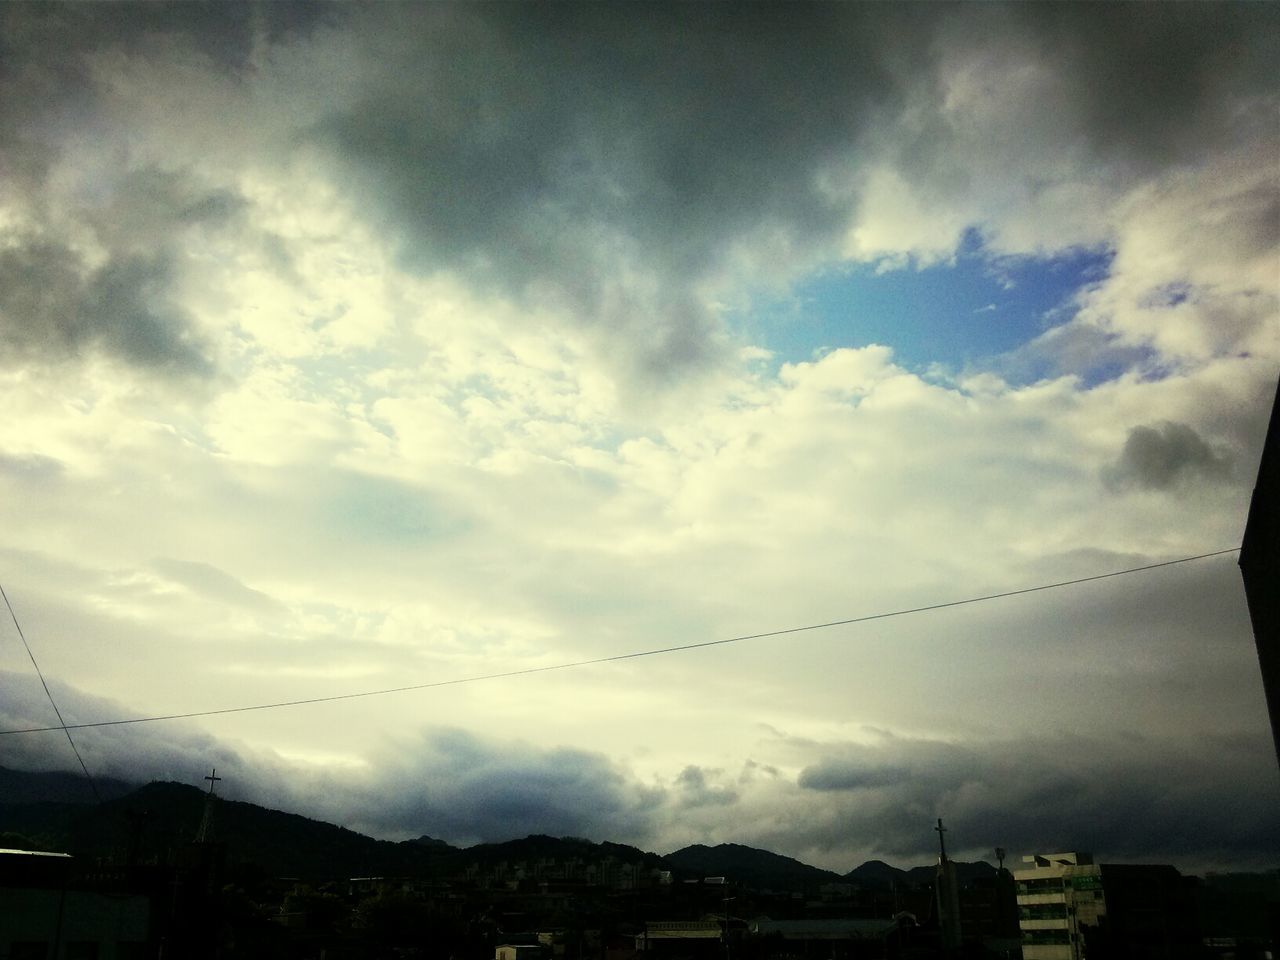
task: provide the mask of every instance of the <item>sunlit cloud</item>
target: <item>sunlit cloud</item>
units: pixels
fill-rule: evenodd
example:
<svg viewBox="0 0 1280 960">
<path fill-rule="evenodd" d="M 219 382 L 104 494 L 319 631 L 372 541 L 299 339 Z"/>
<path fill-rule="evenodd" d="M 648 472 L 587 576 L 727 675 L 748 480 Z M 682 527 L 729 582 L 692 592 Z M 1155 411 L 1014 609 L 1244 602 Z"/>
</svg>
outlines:
<svg viewBox="0 0 1280 960">
<path fill-rule="evenodd" d="M 77 721 L 199 711 L 449 681 L 838 620 L 1161 562 L 1238 545 L 1280 359 L 1273 13 L 1256 5 L 1164 9 L 1043 7 L 557 8 L 445 5 L 300 8 L 16 7 L 5 11 L 7 65 L 0 84 L 0 575 L 41 661 Z M 1266 719 L 1234 560 L 1223 557 L 1026 599 L 565 671 L 157 726 L 82 731 L 85 760 L 105 776 L 193 778 L 215 762 L 231 791 L 384 835 L 491 841 L 518 831 L 581 833 L 666 849 L 690 842 L 749 841 L 843 870 L 870 854 L 909 859 L 928 849 L 927 822 L 945 815 L 978 854 L 989 845 L 1087 845 L 1201 863 L 1260 862 L 1276 852 L 1275 832 L 1247 834 L 1278 785 L 1255 761 Z M 24 652 L 3 643 L 6 726 L 48 726 Z M 62 768 L 55 737 L 0 741 L 0 763 Z M 1027 813 L 1050 784 L 1073 791 L 1060 823 Z M 1238 827 L 1208 828 L 1214 805 L 1239 807 Z M 392 804 L 388 783 L 436 784 Z M 1151 830 L 1130 830 L 1142 804 L 1158 811 Z M 1190 789 L 1178 752 L 1199 772 Z"/>
</svg>

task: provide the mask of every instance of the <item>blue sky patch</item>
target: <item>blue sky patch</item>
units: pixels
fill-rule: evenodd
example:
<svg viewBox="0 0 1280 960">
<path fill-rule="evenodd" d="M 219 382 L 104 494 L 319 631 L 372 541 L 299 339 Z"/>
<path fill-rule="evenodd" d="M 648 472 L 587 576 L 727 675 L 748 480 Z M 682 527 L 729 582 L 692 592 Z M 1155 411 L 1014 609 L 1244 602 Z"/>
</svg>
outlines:
<svg viewBox="0 0 1280 960">
<path fill-rule="evenodd" d="M 1106 250 L 1073 250 L 1052 258 L 996 257 L 986 251 L 975 231 L 969 231 L 952 264 L 877 272 L 874 264 L 841 265 L 826 269 L 797 285 L 788 297 L 754 302 L 746 314 L 732 317 L 730 322 L 776 354 L 778 361 L 808 360 L 822 348 L 861 347 L 875 342 L 892 347 L 899 363 L 916 371 L 936 362 L 959 368 L 1017 348 L 1046 330 L 1072 318 L 1071 297 L 1081 289 L 1106 277 L 1114 254 Z"/>
</svg>

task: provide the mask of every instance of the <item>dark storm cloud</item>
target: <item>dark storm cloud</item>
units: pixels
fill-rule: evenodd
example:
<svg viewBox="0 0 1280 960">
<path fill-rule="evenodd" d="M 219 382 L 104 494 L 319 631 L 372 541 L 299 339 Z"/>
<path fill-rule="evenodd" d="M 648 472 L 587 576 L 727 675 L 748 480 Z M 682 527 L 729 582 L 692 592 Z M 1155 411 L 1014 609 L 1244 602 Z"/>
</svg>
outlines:
<svg viewBox="0 0 1280 960">
<path fill-rule="evenodd" d="M 178 722 L 74 730 L 74 738 L 92 774 L 137 783 L 158 779 L 198 784 L 212 764 L 225 779 L 219 790 L 226 796 L 320 817 L 379 836 L 416 836 L 425 833 L 457 843 L 493 842 L 540 833 L 638 841 L 650 832 L 650 812 L 665 799 L 663 792 L 636 784 L 602 755 L 574 749 L 545 749 L 518 742 L 487 740 L 458 729 L 433 728 L 412 739 L 397 742 L 395 751 L 375 760 L 367 773 L 345 776 L 299 768 L 272 754 L 256 754 Z M 50 726 L 57 720 L 35 674 L 0 672 L 0 730 Z M 0 736 L 0 765 L 30 770 L 75 770 L 78 766 L 62 732 Z M 136 716 L 139 712 L 53 680 L 50 687 L 67 722 Z"/>
<path fill-rule="evenodd" d="M 211 764 L 229 773 L 228 781 L 239 781 L 230 796 L 245 797 L 245 785 L 252 780 L 269 781 L 262 764 L 246 757 L 243 752 L 183 723 L 83 729 L 72 734 L 91 774 L 140 784 L 156 779 L 198 784 Z M 9 730 L 56 725 L 56 716 L 35 673 L 0 672 L 0 729 Z M 59 730 L 43 733 L 0 736 L 0 765 L 27 770 L 78 770 L 78 765 L 64 734 Z M 90 694 L 52 678 L 48 683 L 64 719 L 69 724 L 138 715 L 138 711 Z"/>
<path fill-rule="evenodd" d="M 1093 149 L 1101 156 L 1121 151 L 1130 162 L 1159 167 L 1198 156 L 1231 135 L 1233 118 L 1222 113 L 1223 99 L 1275 91 L 1273 65 L 1280 52 L 1276 11 L 1264 5 L 1184 5 L 1168 10 L 1118 4 L 1087 9 L 1065 4 L 1030 10 L 1018 5 L 1010 9 L 1021 31 L 1036 36 L 1036 52 L 1059 64 L 1062 76 L 1080 78 L 1073 99 L 1079 106 Z"/>
<path fill-rule="evenodd" d="M 340 51 L 352 70 L 336 83 L 333 110 L 289 142 L 327 155 L 344 193 L 396 243 L 405 265 L 459 271 L 490 293 L 567 310 L 618 364 L 645 379 L 673 378 L 713 361 L 725 349 L 724 332 L 707 284 L 746 250 L 748 272 L 780 274 L 837 256 L 869 163 L 890 163 L 932 204 L 965 196 L 974 174 L 963 119 L 947 113 L 955 66 L 1026 62 L 1051 78 L 1033 112 L 1040 124 L 1008 141 L 1011 165 L 1036 168 L 1041 157 L 1067 154 L 1115 179 L 1195 159 L 1261 111 L 1237 108 L 1270 91 L 1276 14 L 1264 5 L 1070 7 L 1035 5 L 893 7 L 858 5 L 376 5 L 359 8 L 281 5 L 10 5 L 0 129 L 30 180 L 48 164 L 47 143 L 18 135 L 45 115 L 71 122 L 94 112 L 97 81 L 85 66 L 86 53 L 110 49 L 140 60 L 189 50 L 208 68 L 250 84 L 279 65 L 269 50 Z"/>
<path fill-rule="evenodd" d="M 729 788 L 715 786 L 708 781 L 707 771 L 695 765 L 689 765 L 684 768 L 676 779 L 676 786 L 679 791 L 678 805 L 683 808 L 711 806 L 729 806 L 737 803 L 739 796 L 737 792 Z"/>
<path fill-rule="evenodd" d="M 457 842 L 491 842 L 537 833 L 635 840 L 648 832 L 648 813 L 662 798 L 660 793 L 634 785 L 602 755 L 573 749 L 540 749 L 524 744 L 489 741 L 455 728 L 430 730 L 415 742 L 400 744 L 395 759 L 379 769 L 370 791 L 381 800 L 366 813 L 371 828 L 390 833 L 427 833 Z"/>
<path fill-rule="evenodd" d="M 716 322 L 694 289 L 720 265 L 735 241 L 756 231 L 777 231 L 799 250 L 813 250 L 835 239 L 847 218 L 847 201 L 823 192 L 816 177 L 855 145 L 870 118 L 893 101 L 895 87 L 883 61 L 896 46 L 887 28 L 904 17 L 881 9 L 872 17 L 850 7 L 575 7 L 521 7 L 382 9 L 373 30 L 414 38 L 387 45 L 398 62 L 354 107 L 317 126 L 312 135 L 341 161 L 349 183 L 397 233 L 407 263 L 463 270 L 491 288 L 567 306 L 587 325 L 626 334 L 637 347 L 636 363 L 650 373 L 696 365 L 715 351 Z"/>
<path fill-rule="evenodd" d="M 1054 74 L 1054 98 L 1040 113 L 1066 113 L 1040 131 L 1048 150 L 1087 148 L 1101 164 L 1144 169 L 1198 157 L 1238 112 L 1225 107 L 1268 87 L 1265 11 L 1206 9 L 987 7 L 901 10 L 851 5 L 703 7 L 565 5 L 552 9 L 511 6 L 379 11 L 373 35 L 398 35 L 381 48 L 394 65 L 354 106 L 319 125 L 312 135 L 339 157 L 350 183 L 400 238 L 407 262 L 460 269 L 502 292 L 537 295 L 568 306 L 591 327 L 623 332 L 648 372 L 698 365 L 716 350 L 717 319 L 696 292 L 739 242 L 769 231 L 785 238 L 789 256 L 830 257 L 855 205 L 856 181 L 847 172 L 886 153 L 931 196 L 967 191 L 967 174 L 953 167 L 957 132 L 946 112 L 947 57 L 953 50 L 999 58 L 1006 45 Z M 911 137 L 894 128 L 909 100 L 916 114 Z M 926 89 L 925 107 L 911 94 Z"/>
<path fill-rule="evenodd" d="M 174 43 L 186 45 L 223 69 L 238 72 L 247 68 L 257 38 L 276 43 L 306 34 L 320 24 L 337 20 L 340 10 L 320 4 L 271 0 L 231 4 L 204 2 L 165 2 L 102 4 L 37 3 L 6 6 L 0 14 L 0 82 L 35 64 L 43 71 L 86 82 L 84 55 L 94 50 L 116 49 L 131 55 L 148 55 Z"/>
<path fill-rule="evenodd" d="M 228 189 L 203 187 L 189 176 L 173 171 L 147 167 L 118 173 L 99 186 L 103 198 L 76 211 L 104 245 L 115 252 L 141 254 L 167 251 L 179 243 L 184 231 L 196 229 L 212 232 L 228 227 L 240 227 L 249 204 L 241 197 Z"/>
<path fill-rule="evenodd" d="M 977 77 L 997 98 L 1006 94 L 994 85 L 1022 81 L 1039 101 L 1024 105 L 1030 112 L 1020 120 L 1035 127 L 1014 132 L 1032 148 L 1065 154 L 1085 151 L 1095 176 L 1124 180 L 1196 160 L 1270 121 L 1255 107 L 1258 99 L 1276 94 L 1271 66 L 1280 52 L 1277 12 L 1266 5 L 1183 4 L 1175 8 L 1146 5 L 990 4 L 940 9 L 935 54 L 957 66 L 977 68 Z M 937 85 L 930 95 L 917 102 L 916 136 L 899 139 L 895 155 L 900 173 L 938 195 L 967 190 L 968 180 L 952 154 L 957 133 L 946 86 L 954 77 L 939 72 L 922 74 L 925 84 Z M 1034 176 L 1034 170 L 1013 169 L 1010 177 Z M 995 157 L 1007 145 L 985 144 Z M 1000 71 L 1013 66 L 1012 77 Z"/>
<path fill-rule="evenodd" d="M 125 256 L 90 271 L 74 252 L 56 243 L 39 242 L 0 250 L 0 352 L 4 363 L 66 360 L 96 350 L 143 367 L 185 373 L 207 373 L 210 367 L 185 311 L 171 298 L 172 263 L 164 256 Z"/>
<path fill-rule="evenodd" d="M 187 311 L 180 305 L 178 287 L 183 233 L 190 230 L 216 231 L 234 224 L 246 211 L 243 199 L 227 190 L 203 188 L 179 173 L 146 168 L 122 173 L 102 188 L 104 197 L 75 211 L 83 225 L 92 231 L 96 241 L 110 253 L 105 263 L 92 268 L 71 247 L 50 239 L 16 236 L 0 254 L 0 343 L 6 347 L 4 362 L 61 361 L 95 350 L 138 366 L 172 373 L 208 374 L 213 365 Z"/>
<path fill-rule="evenodd" d="M 1271 744 L 1265 733 L 1204 737 L 1197 741 L 1160 739 L 1117 731 L 1107 738 L 1059 737 L 962 743 L 892 737 L 870 746 L 832 747 L 829 756 L 801 771 L 799 786 L 830 798 L 812 824 L 798 826 L 797 835 L 811 846 L 837 848 L 854 838 L 888 855 L 906 859 L 929 850 L 928 826 L 937 815 L 946 819 L 956 848 L 977 849 L 999 845 L 1019 850 L 1085 849 L 1113 859 L 1189 859 L 1261 862 L 1280 856 L 1280 825 L 1274 816 L 1280 796 Z"/>
<path fill-rule="evenodd" d="M 1166 422 L 1155 426 L 1139 426 L 1131 429 L 1118 460 L 1103 472 L 1104 481 L 1111 487 L 1133 487 L 1152 490 L 1167 490 L 1183 484 L 1199 481 L 1221 481 L 1231 478 L 1232 462 L 1228 457 L 1215 451 L 1196 431 L 1186 424 Z"/>
<path fill-rule="evenodd" d="M 105 98 L 91 63 L 95 54 L 114 53 L 144 59 L 178 50 L 206 60 L 216 70 L 240 76 L 246 69 L 256 41 L 283 42 L 306 35 L 319 24 L 337 20 L 338 6 L 284 2 L 257 2 L 230 4 L 204 2 L 158 3 L 25 3 L 0 6 L 0 162 L 6 178 L 24 195 L 36 200 L 61 146 L 50 138 L 50 129 L 92 129 Z"/>
<path fill-rule="evenodd" d="M 1273 816 L 1280 799 L 1272 746 L 1265 732 L 1176 739 L 1145 736 L 1117 730 L 1106 736 L 1055 736 L 957 742 L 886 736 L 871 744 L 793 743 L 814 758 L 793 787 L 768 777 L 763 798 L 745 784 L 735 804 L 743 826 L 731 839 L 783 850 L 869 849 L 899 862 L 916 862 L 930 851 L 933 818 L 945 817 L 955 849 L 976 851 L 999 845 L 1015 850 L 1088 849 L 1107 859 L 1263 865 L 1280 856 L 1280 825 Z M 707 772 L 692 766 L 679 775 L 674 792 L 643 786 L 600 754 L 482 738 L 458 729 L 434 728 L 396 741 L 364 771 L 320 772 L 236 747 L 181 723 L 77 730 L 76 739 L 93 775 L 137 782 L 166 778 L 198 785 L 211 764 L 219 769 L 224 795 L 327 819 L 374 835 L 402 837 L 430 834 L 458 844 L 502 840 L 538 832 L 646 844 L 663 816 L 692 817 L 694 807 L 682 799 L 709 791 Z M 0 729 L 49 725 L 53 714 L 34 674 L 0 673 Z M 76 763 L 61 732 L 0 737 L 0 764 L 20 769 L 73 770 Z M 51 685 L 67 720 L 123 716 L 134 712 L 57 682 Z M 767 794 L 785 786 L 784 816 L 769 816 Z"/>
<path fill-rule="evenodd" d="M 1265 5 L 1184 4 L 1172 9 L 1148 5 L 992 4 L 977 10 L 951 11 L 942 32 L 947 43 L 979 55 L 993 56 L 997 45 L 1036 64 L 1036 73 L 1053 75 L 1059 98 L 1044 107 L 1056 109 L 1049 122 L 1062 125 L 1064 136 L 1081 135 L 1098 163 L 1127 165 L 1145 172 L 1193 159 L 1217 147 L 1239 117 L 1223 112 L 1224 103 L 1276 91 L 1270 67 L 1280 50 L 1276 37 L 1277 14 Z"/>
</svg>

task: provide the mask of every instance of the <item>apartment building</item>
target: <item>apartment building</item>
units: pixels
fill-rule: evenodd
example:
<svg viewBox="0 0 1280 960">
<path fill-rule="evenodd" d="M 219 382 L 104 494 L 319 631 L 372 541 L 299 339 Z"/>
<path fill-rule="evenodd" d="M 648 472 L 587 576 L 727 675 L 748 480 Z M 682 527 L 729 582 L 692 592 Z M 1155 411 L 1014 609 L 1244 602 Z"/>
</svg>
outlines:
<svg viewBox="0 0 1280 960">
<path fill-rule="evenodd" d="M 1024 960 L 1078 960 L 1085 956 L 1083 927 L 1097 927 L 1106 912 L 1101 870 L 1089 854 L 1073 852 L 1034 855 L 1022 858 L 1030 866 L 1014 872 Z"/>
</svg>

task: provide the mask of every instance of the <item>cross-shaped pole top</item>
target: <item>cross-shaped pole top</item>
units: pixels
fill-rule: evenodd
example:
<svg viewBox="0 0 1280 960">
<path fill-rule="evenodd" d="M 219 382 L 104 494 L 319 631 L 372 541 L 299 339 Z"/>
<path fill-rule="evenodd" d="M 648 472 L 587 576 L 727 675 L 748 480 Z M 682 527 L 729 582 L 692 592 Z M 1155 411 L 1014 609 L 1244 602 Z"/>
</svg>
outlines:
<svg viewBox="0 0 1280 960">
<path fill-rule="evenodd" d="M 211 768 L 211 774 L 203 778 L 210 782 L 209 795 L 212 796 L 216 782 L 220 781 L 222 778 L 216 776 L 216 768 Z"/>
<path fill-rule="evenodd" d="M 947 829 L 943 826 L 941 818 L 938 818 L 935 830 L 939 834 L 940 850 L 940 862 L 944 863 L 948 861 L 945 850 L 945 840 L 944 835 Z"/>
</svg>

